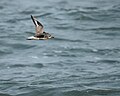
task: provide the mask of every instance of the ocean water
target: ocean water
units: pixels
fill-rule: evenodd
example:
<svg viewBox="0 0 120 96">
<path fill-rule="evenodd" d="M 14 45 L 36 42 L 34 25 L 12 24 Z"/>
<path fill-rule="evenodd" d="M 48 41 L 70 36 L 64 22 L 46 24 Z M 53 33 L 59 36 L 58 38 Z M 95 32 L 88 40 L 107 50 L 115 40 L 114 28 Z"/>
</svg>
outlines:
<svg viewBox="0 0 120 96">
<path fill-rule="evenodd" d="M 1 0 L 0 3 L 0 96 L 120 96 L 120 0 Z M 44 26 L 44 30 L 52 35 L 56 38 L 49 40 L 26 40 L 27 37 L 34 35 L 35 31 L 34 25 L 29 15 L 34 15 Z"/>
</svg>

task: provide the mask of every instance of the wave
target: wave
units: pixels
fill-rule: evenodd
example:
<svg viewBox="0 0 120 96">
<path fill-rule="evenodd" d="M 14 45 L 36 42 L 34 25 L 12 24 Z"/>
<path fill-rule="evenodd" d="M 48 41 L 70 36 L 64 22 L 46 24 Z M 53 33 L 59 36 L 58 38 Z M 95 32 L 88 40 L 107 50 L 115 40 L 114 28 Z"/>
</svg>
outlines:
<svg viewBox="0 0 120 96">
<path fill-rule="evenodd" d="M 61 41 L 72 42 L 84 42 L 86 41 L 80 40 L 75 40 L 62 38 L 55 38 L 53 39 L 57 41 Z"/>
<path fill-rule="evenodd" d="M 112 30 L 113 31 L 119 31 L 120 29 L 120 27 L 102 27 L 98 28 L 93 28 L 88 30 L 94 30 L 99 31 L 100 30 L 105 31 L 103 30 L 108 31 L 106 30 L 110 31 Z"/>
<path fill-rule="evenodd" d="M 9 68 L 16 68 L 25 67 L 29 67 L 27 65 L 21 64 L 13 64 L 15 65 L 10 65 Z"/>
<path fill-rule="evenodd" d="M 89 89 L 80 91 L 76 90 L 65 92 L 64 93 L 65 96 L 77 96 L 90 95 L 107 95 L 118 94 L 116 95 L 120 94 L 120 93 L 119 89 L 103 89 L 105 88 L 101 89 L 97 88 L 99 89 Z"/>
<path fill-rule="evenodd" d="M 110 48 L 112 49 L 98 49 L 95 51 L 93 52 L 101 55 L 106 55 L 119 53 L 120 51 L 120 49 L 118 48 L 112 48 L 114 49 Z"/>
<path fill-rule="evenodd" d="M 9 55 L 7 54 L 12 54 L 14 52 L 12 50 L 4 49 L 5 50 L 0 50 L 0 56 Z"/>
<path fill-rule="evenodd" d="M 0 96 L 13 96 L 6 93 L 0 93 Z"/>
<path fill-rule="evenodd" d="M 31 90 L 31 92 L 28 92 L 16 95 L 17 96 L 36 96 L 40 95 L 45 96 L 82 96 L 86 95 L 84 96 L 95 95 L 113 95 L 114 94 L 116 96 L 120 95 L 120 90 L 119 89 L 111 88 L 103 88 L 99 89 L 101 88 L 94 89 L 90 89 L 80 90 L 81 91 L 73 89 L 71 91 L 71 89 L 66 91 L 65 89 L 67 89 L 65 87 L 61 88 L 57 87 L 59 88 L 49 88 L 43 89 L 45 88 L 40 88 L 36 90 L 32 89 L 34 90 Z"/>
<path fill-rule="evenodd" d="M 23 67 L 28 67 L 41 68 L 45 66 L 41 63 L 33 63 L 28 65 L 26 64 L 13 64 L 8 67 L 11 68 L 23 68 L 21 67 L 25 68 Z"/>
<path fill-rule="evenodd" d="M 115 60 L 107 59 L 102 59 L 104 60 L 99 60 L 95 63 L 99 63 L 112 64 L 119 64 L 120 62 L 119 60 Z"/>
<path fill-rule="evenodd" d="M 14 49 L 27 49 L 35 47 L 35 45 L 24 44 L 20 43 L 15 43 L 17 44 L 9 44 L 9 46 L 10 46 Z"/>
</svg>

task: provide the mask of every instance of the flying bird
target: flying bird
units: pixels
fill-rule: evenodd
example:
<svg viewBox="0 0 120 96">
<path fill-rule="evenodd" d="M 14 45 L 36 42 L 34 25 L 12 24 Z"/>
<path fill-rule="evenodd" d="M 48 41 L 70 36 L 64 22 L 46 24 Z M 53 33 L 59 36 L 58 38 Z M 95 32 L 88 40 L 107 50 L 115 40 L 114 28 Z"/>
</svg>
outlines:
<svg viewBox="0 0 120 96">
<path fill-rule="evenodd" d="M 44 40 L 54 38 L 54 37 L 49 34 L 50 33 L 44 32 L 44 30 L 43 25 L 33 16 L 31 14 L 31 18 L 35 26 L 35 28 L 36 32 L 34 36 L 31 36 L 26 39 L 29 40 Z"/>
</svg>

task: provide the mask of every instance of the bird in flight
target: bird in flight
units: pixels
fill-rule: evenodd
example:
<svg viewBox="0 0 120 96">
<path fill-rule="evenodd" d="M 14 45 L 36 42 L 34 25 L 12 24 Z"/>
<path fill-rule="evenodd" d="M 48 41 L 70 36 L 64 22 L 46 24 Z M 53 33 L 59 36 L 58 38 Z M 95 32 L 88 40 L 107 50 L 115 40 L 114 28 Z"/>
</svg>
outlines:
<svg viewBox="0 0 120 96">
<path fill-rule="evenodd" d="M 44 30 L 43 25 L 33 16 L 31 14 L 31 18 L 35 26 L 35 28 L 36 32 L 34 36 L 31 36 L 26 39 L 29 40 L 44 40 L 54 38 L 54 37 L 49 34 L 50 33 L 44 32 Z"/>
</svg>

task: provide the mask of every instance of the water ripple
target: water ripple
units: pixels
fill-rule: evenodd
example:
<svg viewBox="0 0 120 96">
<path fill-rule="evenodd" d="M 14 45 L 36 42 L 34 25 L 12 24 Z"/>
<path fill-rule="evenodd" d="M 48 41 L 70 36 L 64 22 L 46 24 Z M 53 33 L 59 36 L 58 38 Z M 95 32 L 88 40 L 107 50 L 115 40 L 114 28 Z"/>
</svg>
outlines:
<svg viewBox="0 0 120 96">
<path fill-rule="evenodd" d="M 14 0 L 1 0 L 0 7 L 0 34 L 1 32 L 0 39 L 0 96 L 57 96 L 95 96 L 100 96 L 104 95 L 111 96 L 120 96 L 120 69 L 120 43 L 119 45 L 120 29 L 119 25 L 120 23 L 120 7 L 119 0 L 83 0 L 85 1 L 79 0 L 43 0 L 44 1 L 38 0 L 26 0 L 22 1 Z M 34 35 L 33 31 L 35 31 L 33 23 L 31 21 L 30 15 L 34 15 L 40 21 L 44 18 L 44 23 L 45 31 L 54 34 L 55 38 L 50 40 L 35 41 L 35 40 L 28 41 L 26 38 L 29 35 Z"/>
<path fill-rule="evenodd" d="M 83 42 L 85 41 L 79 40 L 75 40 L 62 38 L 54 38 L 54 40 L 59 41 L 72 42 Z"/>
<path fill-rule="evenodd" d="M 13 96 L 8 94 L 2 93 L 0 93 L 0 96 Z"/>
<path fill-rule="evenodd" d="M 1 56 L 8 55 L 8 54 L 12 54 L 14 52 L 12 50 L 4 49 L 5 50 L 0 50 L 0 52 Z"/>
<path fill-rule="evenodd" d="M 17 44 L 10 44 L 10 46 L 14 49 L 27 49 L 35 47 L 34 45 L 24 44 L 21 43 Z"/>
</svg>

